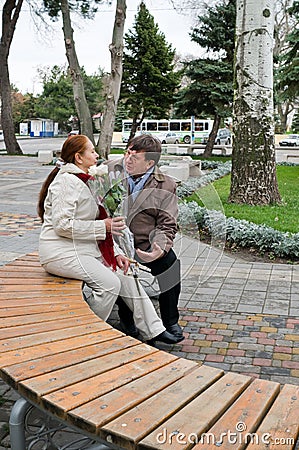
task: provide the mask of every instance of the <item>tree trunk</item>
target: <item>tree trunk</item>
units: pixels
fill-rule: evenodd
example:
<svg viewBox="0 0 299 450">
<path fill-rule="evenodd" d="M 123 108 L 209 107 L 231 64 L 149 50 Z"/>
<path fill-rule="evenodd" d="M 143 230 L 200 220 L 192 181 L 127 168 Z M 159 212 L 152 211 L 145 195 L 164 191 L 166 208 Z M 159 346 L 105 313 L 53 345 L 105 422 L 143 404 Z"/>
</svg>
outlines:
<svg viewBox="0 0 299 450">
<path fill-rule="evenodd" d="M 234 122 L 234 134 L 232 162 L 232 177 L 229 201 L 254 205 L 270 204 L 280 202 L 280 195 L 278 189 L 276 174 L 273 110 L 273 41 L 274 19 L 274 2 L 270 0 L 237 0 L 235 75 Z"/>
<path fill-rule="evenodd" d="M 8 59 L 10 48 L 19 14 L 22 6 L 23 0 L 16 1 L 14 0 L 6 0 L 6 1 L 3 7 L 2 20 L 2 33 L 0 45 L 0 85 L 1 107 L 1 114 L 4 139 L 7 152 L 10 155 L 22 155 L 22 151 L 16 139 L 12 113 L 11 88 L 10 83 L 8 63 Z"/>
<path fill-rule="evenodd" d="M 216 113 L 214 117 L 213 126 L 206 145 L 203 155 L 205 157 L 211 157 L 212 155 L 213 148 L 215 143 L 216 136 L 219 128 L 220 122 L 220 116 Z"/>
<path fill-rule="evenodd" d="M 144 120 L 145 114 L 145 110 L 142 114 L 141 118 L 137 117 L 139 116 L 134 116 L 132 120 L 132 126 L 130 132 L 129 139 L 128 137 L 128 142 L 134 137 L 138 129 L 139 126 L 140 128 L 143 120 Z"/>
<path fill-rule="evenodd" d="M 90 111 L 87 103 L 81 71 L 78 60 L 75 48 L 75 43 L 73 37 L 73 30 L 71 25 L 69 5 L 67 0 L 61 0 L 61 9 L 63 21 L 63 30 L 65 43 L 66 55 L 68 62 L 72 80 L 74 100 L 80 124 L 80 132 L 88 137 L 94 145 L 95 144 L 93 132 L 93 126 Z"/>
<path fill-rule="evenodd" d="M 117 0 L 112 42 L 109 47 L 111 55 L 111 72 L 107 88 L 106 100 L 98 146 L 99 153 L 103 158 L 108 159 L 110 151 L 114 128 L 115 118 L 120 91 L 122 76 L 122 66 L 123 44 L 124 27 L 126 15 L 126 0 Z"/>
<path fill-rule="evenodd" d="M 288 116 L 294 109 L 293 104 L 288 101 L 284 102 L 286 103 L 278 104 L 277 106 L 277 110 L 280 118 L 281 126 L 281 132 L 284 133 L 287 131 L 287 126 Z"/>
</svg>

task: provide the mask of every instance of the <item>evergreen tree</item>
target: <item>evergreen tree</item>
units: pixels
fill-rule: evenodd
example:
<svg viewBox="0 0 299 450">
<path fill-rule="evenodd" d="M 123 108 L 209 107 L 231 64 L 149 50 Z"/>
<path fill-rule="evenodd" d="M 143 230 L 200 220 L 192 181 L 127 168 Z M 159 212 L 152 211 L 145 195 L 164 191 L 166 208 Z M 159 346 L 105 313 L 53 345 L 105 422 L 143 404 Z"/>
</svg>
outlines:
<svg viewBox="0 0 299 450">
<path fill-rule="evenodd" d="M 122 120 L 124 120 L 128 118 L 128 112 L 123 102 L 119 102 L 118 105 L 115 118 L 115 124 L 114 131 L 118 131 L 118 132 L 122 131 Z"/>
<path fill-rule="evenodd" d="M 298 82 L 299 76 L 299 29 L 298 25 L 299 19 L 299 1 L 295 1 L 293 5 L 289 10 L 291 17 L 293 17 L 297 26 L 294 27 L 292 31 L 288 36 L 287 39 L 289 43 L 289 50 L 285 54 L 281 56 L 282 65 L 278 74 L 279 80 L 279 88 L 283 91 L 282 98 L 284 99 L 297 100 L 299 97 L 299 86 Z"/>
<path fill-rule="evenodd" d="M 128 111 L 129 115 L 133 120 L 131 137 L 135 134 L 137 127 L 145 117 L 163 118 L 168 116 L 173 99 L 174 93 L 178 86 L 180 75 L 178 72 L 174 72 L 174 58 L 175 52 L 170 45 L 166 42 L 164 34 L 160 32 L 157 25 L 143 2 L 141 2 L 135 20 L 132 31 L 130 31 L 124 36 L 125 46 L 123 64 L 123 75 L 121 91 L 121 97 Z"/>
<path fill-rule="evenodd" d="M 293 132 L 298 133 L 299 133 L 299 113 L 297 110 L 297 112 L 294 116 L 292 122 L 292 128 Z"/>
<path fill-rule="evenodd" d="M 274 39 L 275 41 L 273 52 L 274 68 L 274 93 L 275 117 L 275 125 L 277 133 L 285 133 L 290 119 L 291 114 L 293 114 L 296 107 L 296 96 L 293 95 L 294 88 L 298 85 L 297 80 L 299 75 L 292 74 L 294 66 L 297 64 L 298 71 L 298 60 L 293 62 L 292 60 L 287 62 L 288 54 L 293 46 L 289 40 L 289 36 L 294 34 L 298 28 L 299 18 L 299 14 L 293 13 L 293 8 L 294 0 L 275 0 L 275 7 Z M 292 84 L 286 75 L 290 69 L 293 80 Z"/>
<path fill-rule="evenodd" d="M 217 132 L 222 118 L 230 116 L 232 107 L 233 97 L 233 70 L 234 48 L 234 37 L 236 10 L 236 0 L 222 0 L 221 3 L 207 7 L 205 15 L 198 16 L 199 25 L 191 32 L 191 39 L 207 50 L 207 56 L 196 59 L 186 65 L 185 73 L 191 82 L 178 93 L 175 105 L 176 114 L 185 117 L 193 115 L 198 117 L 203 116 L 209 116 L 214 118 L 213 128 L 208 140 L 204 155 L 209 156 L 211 155 Z"/>
</svg>

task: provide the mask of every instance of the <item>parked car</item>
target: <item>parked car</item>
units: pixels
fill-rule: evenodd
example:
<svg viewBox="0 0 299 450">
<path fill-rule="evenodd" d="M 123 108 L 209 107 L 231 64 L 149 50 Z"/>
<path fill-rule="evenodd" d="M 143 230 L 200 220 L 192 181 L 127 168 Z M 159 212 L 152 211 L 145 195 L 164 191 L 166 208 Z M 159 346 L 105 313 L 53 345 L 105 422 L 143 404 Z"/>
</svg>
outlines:
<svg viewBox="0 0 299 450">
<path fill-rule="evenodd" d="M 292 134 L 282 139 L 279 143 L 280 146 L 299 146 L 299 134 Z"/>
<path fill-rule="evenodd" d="M 165 133 L 161 133 L 157 135 L 157 137 L 161 142 L 163 144 L 177 144 L 180 142 L 180 138 L 179 135 L 174 132 L 167 132 Z"/>
<path fill-rule="evenodd" d="M 230 145 L 232 141 L 231 133 L 229 129 L 227 128 L 221 128 L 223 129 L 219 129 L 216 136 L 215 143 L 217 145 Z"/>
<path fill-rule="evenodd" d="M 0 130 L 0 141 L 4 140 L 4 135 L 2 130 Z"/>
<path fill-rule="evenodd" d="M 68 136 L 77 135 L 79 134 L 79 130 L 71 130 L 68 134 Z"/>
</svg>

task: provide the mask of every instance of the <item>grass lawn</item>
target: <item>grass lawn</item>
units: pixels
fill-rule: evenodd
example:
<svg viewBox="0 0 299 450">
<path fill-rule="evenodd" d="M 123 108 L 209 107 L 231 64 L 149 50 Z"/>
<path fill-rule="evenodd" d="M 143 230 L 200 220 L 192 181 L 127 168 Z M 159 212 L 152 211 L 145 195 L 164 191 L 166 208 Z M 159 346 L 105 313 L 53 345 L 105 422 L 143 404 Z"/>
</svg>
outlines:
<svg viewBox="0 0 299 450">
<path fill-rule="evenodd" d="M 230 186 L 230 175 L 224 177 L 214 182 L 213 184 L 219 196 L 223 206 L 226 217 L 233 217 L 237 219 L 243 219 L 258 224 L 264 224 L 269 227 L 286 232 L 299 233 L 299 165 L 295 166 L 281 166 L 277 165 L 277 174 L 279 189 L 282 199 L 281 205 L 265 206 L 255 206 L 232 204 L 227 202 Z"/>
</svg>

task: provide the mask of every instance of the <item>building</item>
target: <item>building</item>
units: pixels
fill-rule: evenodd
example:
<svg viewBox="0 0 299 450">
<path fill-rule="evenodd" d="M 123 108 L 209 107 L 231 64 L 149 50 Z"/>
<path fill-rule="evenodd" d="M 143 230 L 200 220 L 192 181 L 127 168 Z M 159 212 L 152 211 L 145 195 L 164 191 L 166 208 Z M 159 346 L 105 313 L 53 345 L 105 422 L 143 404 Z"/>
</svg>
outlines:
<svg viewBox="0 0 299 450">
<path fill-rule="evenodd" d="M 58 135 L 58 123 L 57 123 L 50 119 L 40 118 L 34 119 L 29 119 L 20 124 L 20 135 L 30 135 L 30 137 L 53 137 Z"/>
</svg>

